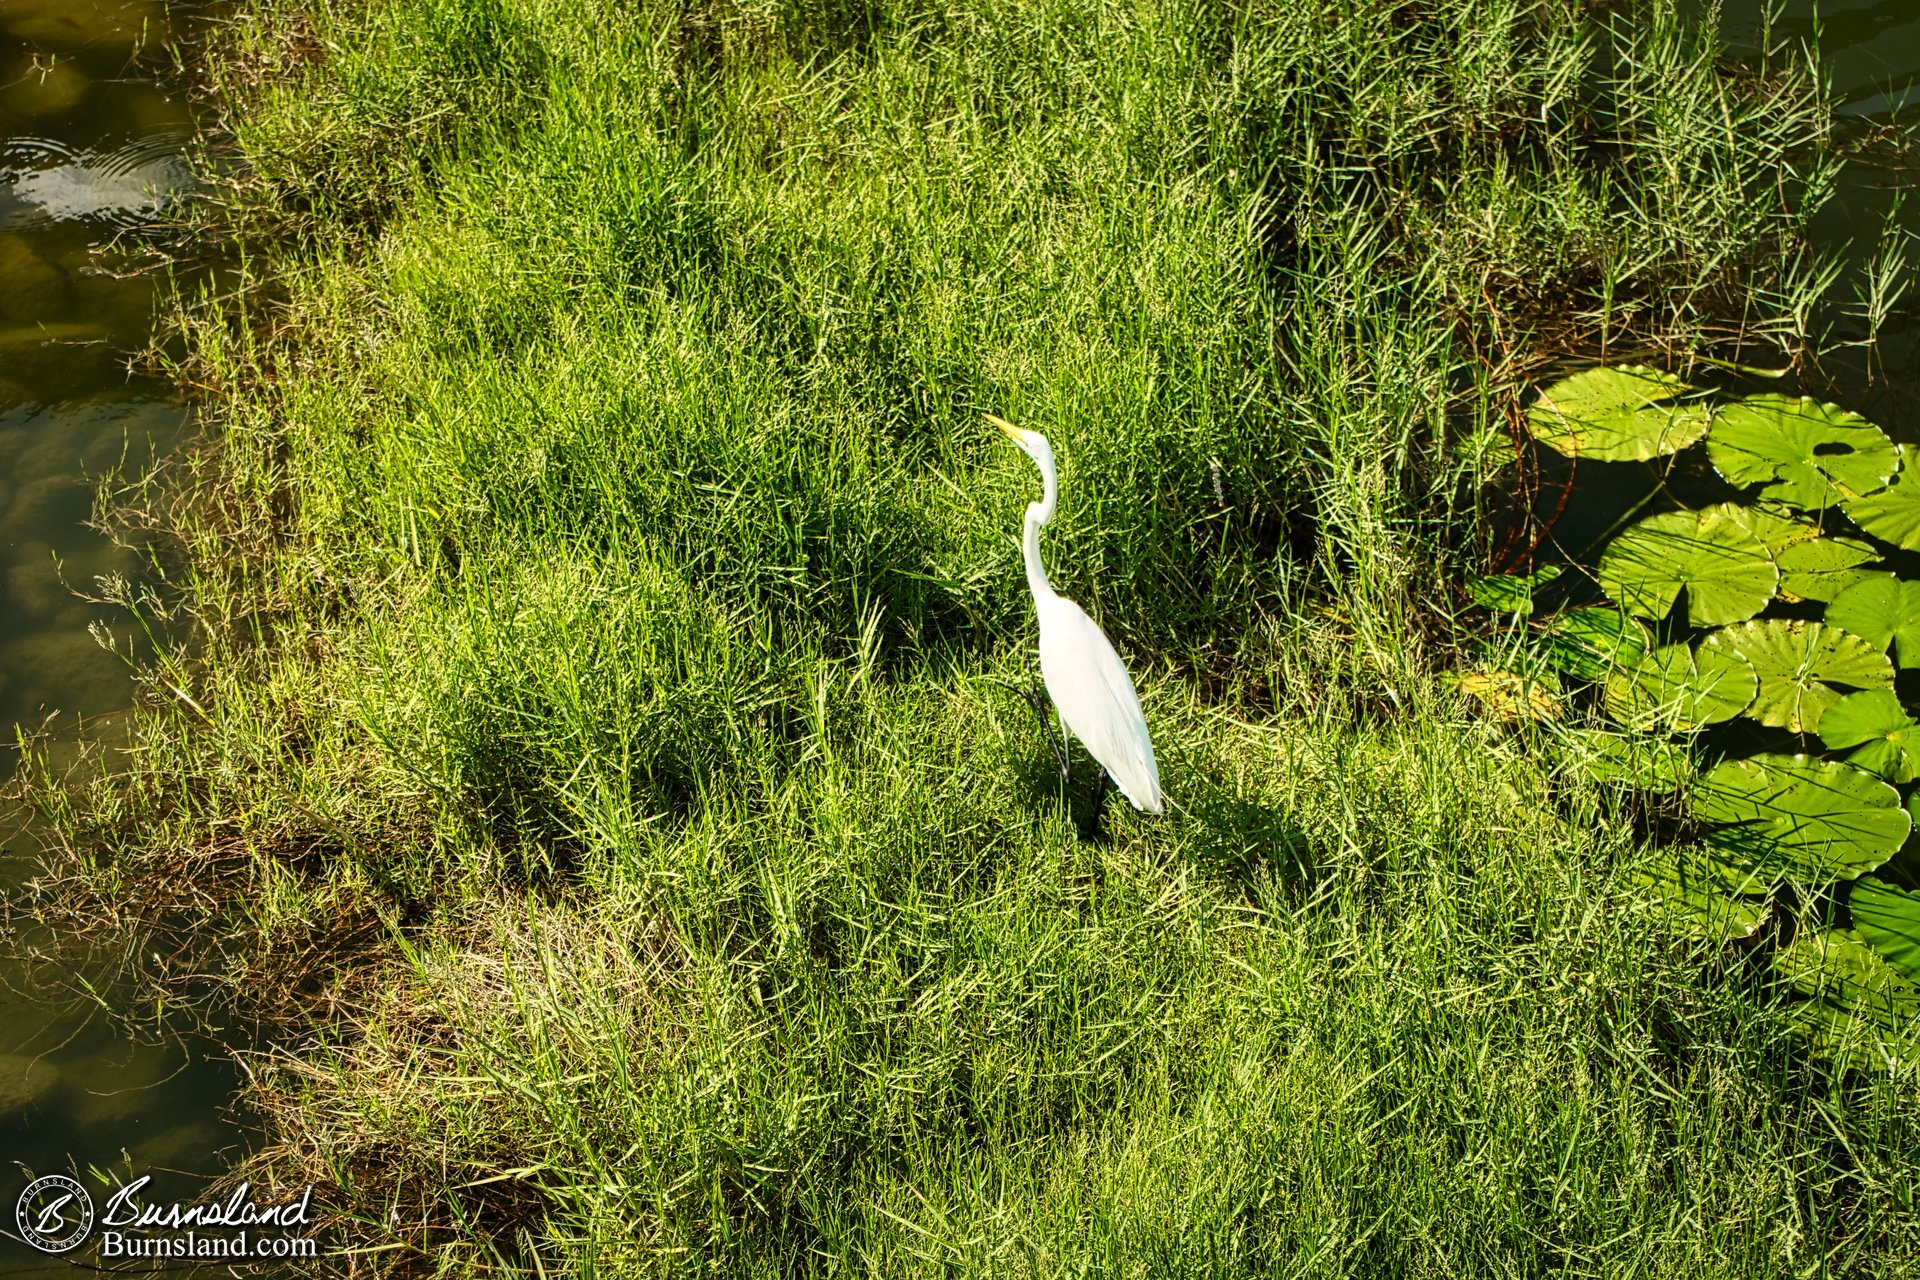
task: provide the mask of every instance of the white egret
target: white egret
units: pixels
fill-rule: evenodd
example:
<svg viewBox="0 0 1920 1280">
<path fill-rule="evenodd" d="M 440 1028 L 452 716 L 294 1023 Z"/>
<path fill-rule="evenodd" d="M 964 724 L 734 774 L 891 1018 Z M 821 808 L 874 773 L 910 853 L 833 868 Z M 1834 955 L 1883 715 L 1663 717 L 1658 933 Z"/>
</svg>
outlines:
<svg viewBox="0 0 1920 1280">
<path fill-rule="evenodd" d="M 1071 729 L 1136 810 L 1163 813 L 1163 797 L 1152 744 L 1133 682 L 1121 658 L 1100 628 L 1079 605 L 1052 590 L 1040 556 L 1039 531 L 1054 515 L 1057 499 L 1057 476 L 1050 442 L 1040 433 L 1019 428 L 990 413 L 986 418 L 1018 444 L 1040 468 L 1043 484 L 1042 499 L 1026 508 L 1023 538 L 1025 570 L 1037 613 L 1041 676 L 1063 726 L 1059 753 L 1063 776 L 1068 770 L 1065 733 Z"/>
</svg>

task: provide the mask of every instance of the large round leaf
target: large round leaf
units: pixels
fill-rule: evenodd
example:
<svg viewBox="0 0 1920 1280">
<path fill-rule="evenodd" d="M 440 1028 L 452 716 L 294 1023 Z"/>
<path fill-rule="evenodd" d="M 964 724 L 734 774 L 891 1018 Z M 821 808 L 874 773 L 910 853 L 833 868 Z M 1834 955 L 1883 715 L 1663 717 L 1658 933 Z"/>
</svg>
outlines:
<svg viewBox="0 0 1920 1280">
<path fill-rule="evenodd" d="M 1854 927 L 1879 956 L 1909 980 L 1920 981 L 1920 894 L 1905 892 L 1876 878 L 1861 878 L 1854 885 L 1848 902 Z"/>
<path fill-rule="evenodd" d="M 1870 566 L 1879 563 L 1879 553 L 1869 544 L 1859 539 L 1822 537 L 1814 540 L 1793 543 L 1776 553 L 1776 563 L 1781 575 L 1780 592 L 1783 597 L 1797 600 L 1830 601 L 1847 588 L 1875 576 Z"/>
<path fill-rule="evenodd" d="M 1729 505 L 1693 511 L 1675 511 L 1649 517 L 1623 532 L 1604 550 L 1597 570 L 1601 587 L 1631 615 L 1657 619 L 1666 617 L 1683 589 L 1686 593 L 1688 620 L 1695 626 L 1719 625 L 1752 617 L 1773 597 L 1779 573 L 1764 544 L 1742 524 Z"/>
<path fill-rule="evenodd" d="M 1730 483 L 1741 485 L 1766 482 L 1760 496 L 1803 509 L 1822 510 L 1884 488 L 1899 464 L 1894 443 L 1877 427 L 1857 415 L 1810 399 L 1767 394 L 1751 396 L 1719 411 L 1706 442 L 1713 464 Z"/>
<path fill-rule="evenodd" d="M 1819 734 L 1830 750 L 1850 750 L 1848 761 L 1895 783 L 1907 783 L 1920 775 L 1920 726 L 1913 723 L 1893 691 L 1884 689 L 1851 693 L 1835 702 L 1821 718 Z"/>
<path fill-rule="evenodd" d="M 1898 971 L 1886 963 L 1857 930 L 1830 929 L 1805 931 L 1775 955 L 1775 964 L 1801 993 L 1852 1007 L 1866 1002 L 1876 1006 L 1875 1014 L 1893 1025 L 1920 1015 L 1920 987 L 1902 980 Z"/>
<path fill-rule="evenodd" d="M 1869 543 L 1857 539 L 1824 537 L 1818 523 L 1788 514 L 1784 509 L 1755 506 L 1729 506 L 1722 509 L 1760 540 L 1774 558 L 1780 574 L 1780 594 L 1789 599 L 1827 601 L 1871 571 L 1861 568 L 1877 560 L 1879 555 Z"/>
<path fill-rule="evenodd" d="M 1695 849 L 1664 850 L 1632 877 L 1632 883 L 1658 905 L 1669 924 L 1682 932 L 1721 944 L 1749 937 L 1761 926 L 1769 911 L 1769 902 L 1741 895 L 1764 895 L 1771 886 L 1764 878 L 1715 856 L 1711 851 Z"/>
<path fill-rule="evenodd" d="M 1544 390 L 1528 411 L 1529 428 L 1534 437 L 1562 454 L 1601 461 L 1640 461 L 1677 452 L 1699 440 L 1706 432 L 1711 418 L 1704 406 L 1669 403 L 1676 397 L 1696 390 L 1672 375 L 1645 367 L 1596 367 L 1571 376 Z"/>
<path fill-rule="evenodd" d="M 1715 510 L 1721 510 L 1754 535 L 1776 556 L 1789 546 L 1819 538 L 1821 534 L 1821 525 L 1776 504 L 1723 504 Z"/>
<path fill-rule="evenodd" d="M 1609 715 L 1620 724 L 1639 732 L 1682 731 L 1729 720 L 1746 710 L 1758 689 L 1758 679 L 1750 663 L 1728 648 L 1693 650 L 1683 643 L 1653 650 L 1635 667 L 1614 672 L 1606 681 L 1606 706 Z"/>
<path fill-rule="evenodd" d="M 1452 679 L 1456 688 L 1479 701 L 1495 720 L 1506 722 L 1526 720 L 1559 721 L 1563 716 L 1556 694 L 1559 689 L 1558 681 L 1549 676 L 1544 681 L 1511 671 L 1483 670 L 1463 673 Z"/>
<path fill-rule="evenodd" d="M 1880 1069 L 1920 1059 L 1920 985 L 1910 981 L 1878 955 L 1859 933 L 1848 930 L 1807 930 L 1774 954 L 1773 965 L 1801 992 L 1811 998 L 1793 1008 L 1793 1014 L 1817 1052 L 1855 1067 Z"/>
<path fill-rule="evenodd" d="M 1527 615 L 1533 611 L 1533 594 L 1536 588 L 1550 584 L 1562 574 L 1562 566 L 1546 565 L 1530 575 L 1483 575 L 1469 578 L 1466 585 L 1469 596 L 1477 604 L 1491 611 Z"/>
<path fill-rule="evenodd" d="M 1637 666 L 1652 645 L 1645 625 L 1615 609 L 1590 608 L 1566 611 L 1551 620 L 1541 638 L 1541 653 L 1550 665 L 1578 679 L 1599 683 L 1617 670 Z"/>
<path fill-rule="evenodd" d="M 1795 755 L 1764 755 L 1723 762 L 1705 774 L 1691 796 L 1695 814 L 1705 822 L 1721 824 L 1706 837 L 1713 846 L 1759 867 L 1799 879 L 1852 878 L 1881 866 L 1905 841 L 1913 823 L 1892 786 L 1850 765 Z"/>
<path fill-rule="evenodd" d="M 1900 465 L 1890 483 L 1877 493 L 1852 499 L 1845 503 L 1846 513 L 1860 528 L 1876 537 L 1907 550 L 1920 550 L 1920 481 L 1913 478 L 1911 471 L 1916 461 L 1916 453 L 1910 446 L 1902 445 L 1899 449 Z"/>
<path fill-rule="evenodd" d="M 1744 656 L 1758 674 L 1759 688 L 1748 715 L 1766 725 L 1802 732 L 1816 732 L 1824 711 L 1844 695 L 1835 685 L 1867 689 L 1891 687 L 1894 670 L 1885 655 L 1859 636 L 1817 622 L 1771 619 L 1744 623 L 1718 631 L 1703 641 L 1702 652 L 1723 647 Z"/>
<path fill-rule="evenodd" d="M 1828 623 L 1870 641 L 1884 651 L 1892 644 L 1903 668 L 1920 664 L 1920 582 L 1909 582 L 1885 575 L 1875 575 L 1848 588 L 1836 596 L 1825 615 Z"/>
<path fill-rule="evenodd" d="M 1575 767 L 1597 782 L 1624 785 L 1644 793 L 1667 794 L 1679 790 L 1693 775 L 1693 759 L 1685 744 L 1642 734 L 1622 734 L 1590 729 L 1568 731 L 1567 737 L 1578 750 L 1570 759 Z"/>
</svg>

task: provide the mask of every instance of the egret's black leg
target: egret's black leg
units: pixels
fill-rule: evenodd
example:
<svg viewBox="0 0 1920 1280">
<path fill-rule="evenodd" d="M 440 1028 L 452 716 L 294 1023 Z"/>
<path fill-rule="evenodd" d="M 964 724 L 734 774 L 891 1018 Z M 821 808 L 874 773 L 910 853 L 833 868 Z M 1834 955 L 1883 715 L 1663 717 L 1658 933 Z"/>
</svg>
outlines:
<svg viewBox="0 0 1920 1280">
<path fill-rule="evenodd" d="M 1063 784 L 1070 778 L 1070 760 L 1066 745 L 1064 724 L 1056 736 L 1052 720 L 1048 714 L 1044 695 L 1038 686 L 1025 692 L 1026 699 L 1033 708 L 1059 768 Z"/>
<path fill-rule="evenodd" d="M 1110 837 L 1104 828 L 1104 806 L 1111 779 L 1105 767 L 1098 767 L 1086 819 L 1080 825 L 1082 838 L 1097 845 L 1105 845 Z"/>
</svg>

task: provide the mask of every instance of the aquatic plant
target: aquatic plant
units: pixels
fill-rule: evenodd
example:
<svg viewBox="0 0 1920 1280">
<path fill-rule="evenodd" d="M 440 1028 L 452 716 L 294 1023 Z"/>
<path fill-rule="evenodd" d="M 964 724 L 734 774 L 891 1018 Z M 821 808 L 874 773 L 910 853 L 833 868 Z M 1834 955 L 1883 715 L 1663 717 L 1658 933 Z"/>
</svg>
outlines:
<svg viewBox="0 0 1920 1280">
<path fill-rule="evenodd" d="M 1898 887 L 1907 863 L 1920 867 L 1913 834 L 1920 803 L 1920 728 L 1903 674 L 1920 668 L 1920 583 L 1893 573 L 1902 552 L 1920 549 L 1920 484 L 1909 483 L 1920 459 L 1874 424 L 1836 405 L 1773 393 L 1720 398 L 1669 373 L 1638 367 L 1596 367 L 1569 376 L 1542 390 L 1526 417 L 1534 441 L 1577 462 L 1667 462 L 1642 505 L 1664 496 L 1674 508 L 1632 518 L 1564 566 L 1475 579 L 1469 593 L 1483 607 L 1532 619 L 1532 652 L 1563 681 L 1557 695 L 1588 700 L 1610 729 L 1562 729 L 1592 779 L 1658 796 L 1676 792 L 1700 842 L 1683 842 L 1639 883 L 1690 930 L 1725 942 L 1751 939 L 1774 919 L 1770 964 L 1801 995 L 1800 1022 L 1817 1051 L 1852 1063 L 1879 1064 L 1920 1059 L 1920 894 Z M 1727 499 L 1686 506 L 1663 478 L 1690 472 Z M 1610 606 L 1580 597 L 1596 587 Z"/>
</svg>

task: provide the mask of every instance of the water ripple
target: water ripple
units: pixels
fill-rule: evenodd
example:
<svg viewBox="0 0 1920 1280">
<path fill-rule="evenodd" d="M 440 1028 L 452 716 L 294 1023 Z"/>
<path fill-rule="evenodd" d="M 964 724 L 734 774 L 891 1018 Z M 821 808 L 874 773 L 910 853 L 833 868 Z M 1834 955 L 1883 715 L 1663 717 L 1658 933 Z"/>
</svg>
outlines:
<svg viewBox="0 0 1920 1280">
<path fill-rule="evenodd" d="M 97 220 L 125 226 L 147 221 L 194 187 L 194 176 L 183 154 L 188 134 L 172 131 L 143 138 L 120 148 L 99 152 L 72 148 L 53 139 L 17 137 L 0 146 L 0 230 L 73 219 Z"/>
</svg>

